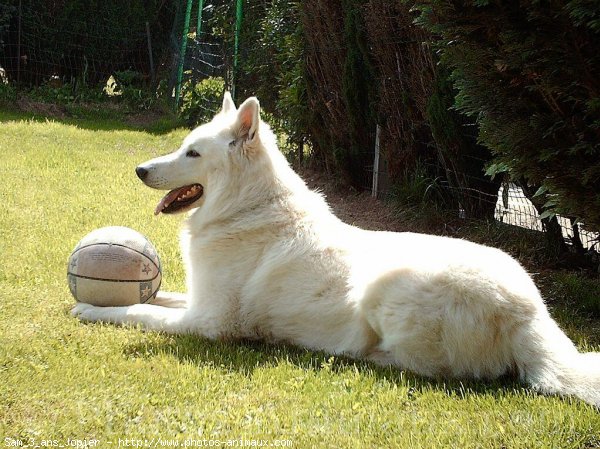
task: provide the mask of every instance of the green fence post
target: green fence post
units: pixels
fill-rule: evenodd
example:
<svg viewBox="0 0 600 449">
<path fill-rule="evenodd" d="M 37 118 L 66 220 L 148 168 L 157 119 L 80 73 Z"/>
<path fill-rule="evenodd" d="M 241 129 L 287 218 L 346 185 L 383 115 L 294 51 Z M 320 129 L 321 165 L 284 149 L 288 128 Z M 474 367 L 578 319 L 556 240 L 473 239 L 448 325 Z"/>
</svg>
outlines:
<svg viewBox="0 0 600 449">
<path fill-rule="evenodd" d="M 192 5 L 192 0 L 188 0 L 187 3 L 185 19 L 181 47 L 180 57 L 178 69 L 176 89 L 175 96 L 175 111 L 177 111 L 179 103 L 181 91 L 181 85 L 183 76 L 183 72 L 185 56 L 187 45 L 187 41 L 188 37 L 190 20 Z"/>
<path fill-rule="evenodd" d="M 238 69 L 238 63 L 239 41 L 239 36 L 241 28 L 242 18 L 242 8 L 243 0 L 237 0 L 236 5 L 236 20 L 235 29 L 234 52 L 233 70 L 232 93 L 232 97 L 235 102 L 236 96 L 236 81 Z"/>
</svg>

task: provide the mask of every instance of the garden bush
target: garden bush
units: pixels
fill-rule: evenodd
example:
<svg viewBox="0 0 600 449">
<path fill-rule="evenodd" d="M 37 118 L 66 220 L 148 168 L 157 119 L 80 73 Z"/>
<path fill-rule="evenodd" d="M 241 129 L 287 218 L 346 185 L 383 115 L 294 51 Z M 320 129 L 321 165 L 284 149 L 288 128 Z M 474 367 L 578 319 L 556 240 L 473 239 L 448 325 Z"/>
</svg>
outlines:
<svg viewBox="0 0 600 449">
<path fill-rule="evenodd" d="M 581 219 L 589 228 L 600 229 L 600 80 L 597 75 L 600 71 L 600 3 L 580 0 L 547 2 L 527 1 L 522 2 L 421 0 L 414 3 L 420 12 L 419 23 L 432 33 L 442 63 L 451 69 L 451 79 L 457 91 L 455 107 L 478 123 L 478 140 L 493 152 L 495 160 L 488 168 L 488 174 L 508 173 L 514 179 L 523 179 L 535 194 L 534 201 L 543 205 L 543 218 L 559 213 Z"/>
</svg>

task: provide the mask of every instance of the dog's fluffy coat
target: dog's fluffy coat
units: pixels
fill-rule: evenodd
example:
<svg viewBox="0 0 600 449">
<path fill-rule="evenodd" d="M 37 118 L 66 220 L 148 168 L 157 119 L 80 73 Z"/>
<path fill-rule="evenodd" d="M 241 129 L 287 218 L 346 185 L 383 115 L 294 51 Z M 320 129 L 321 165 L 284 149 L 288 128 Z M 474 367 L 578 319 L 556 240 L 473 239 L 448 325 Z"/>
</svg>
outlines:
<svg viewBox="0 0 600 449">
<path fill-rule="evenodd" d="M 308 189 L 277 148 L 275 136 L 260 118 L 259 102 L 252 97 L 236 109 L 227 93 L 221 111 L 213 120 L 189 133 L 178 152 L 144 163 L 145 184 L 156 189 L 173 189 L 190 184 L 202 184 L 205 194 L 192 205 L 180 237 L 187 271 L 187 296 L 160 292 L 157 303 L 103 308 L 78 303 L 73 312 L 83 320 L 141 324 L 148 328 L 174 333 L 192 332 L 211 338 L 256 338 L 288 342 L 333 353 L 368 359 L 405 368 L 427 376 L 493 378 L 515 371 L 521 379 L 541 392 L 573 395 L 600 407 L 600 353 L 581 354 L 551 318 L 534 283 L 517 261 L 499 250 L 456 239 L 417 234 L 367 231 L 345 224 L 332 214 L 322 196 Z"/>
</svg>

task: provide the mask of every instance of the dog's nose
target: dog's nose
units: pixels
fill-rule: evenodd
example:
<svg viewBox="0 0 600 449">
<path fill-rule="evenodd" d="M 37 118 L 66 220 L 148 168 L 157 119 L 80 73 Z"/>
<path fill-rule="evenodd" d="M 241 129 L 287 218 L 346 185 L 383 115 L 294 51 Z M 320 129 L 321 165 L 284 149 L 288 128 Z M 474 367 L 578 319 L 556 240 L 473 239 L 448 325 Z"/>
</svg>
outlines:
<svg viewBox="0 0 600 449">
<path fill-rule="evenodd" d="M 137 166 L 135 170 L 137 175 L 142 181 L 146 178 L 148 174 L 148 170 L 145 168 L 141 166 Z"/>
</svg>

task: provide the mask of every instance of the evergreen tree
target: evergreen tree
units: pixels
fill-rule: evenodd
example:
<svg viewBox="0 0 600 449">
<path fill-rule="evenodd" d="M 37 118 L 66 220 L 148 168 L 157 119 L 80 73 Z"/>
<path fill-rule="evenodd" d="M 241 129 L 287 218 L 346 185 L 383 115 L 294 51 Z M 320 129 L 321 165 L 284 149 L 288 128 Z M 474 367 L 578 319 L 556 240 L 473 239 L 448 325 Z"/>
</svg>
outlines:
<svg viewBox="0 0 600 449">
<path fill-rule="evenodd" d="M 420 12 L 419 22 L 437 37 L 437 46 L 444 64 L 452 69 L 451 78 L 457 91 L 455 105 L 459 110 L 476 119 L 479 126 L 478 140 L 494 152 L 495 160 L 488 168 L 490 175 L 506 171 L 515 179 L 524 178 L 529 185 L 536 186 L 536 200 L 543 199 L 544 217 L 559 213 L 581 219 L 588 228 L 600 229 L 600 3 L 582 0 L 544 2 L 532 1 L 510 2 L 482 0 L 465 1 L 419 0 L 415 3 Z"/>
</svg>

